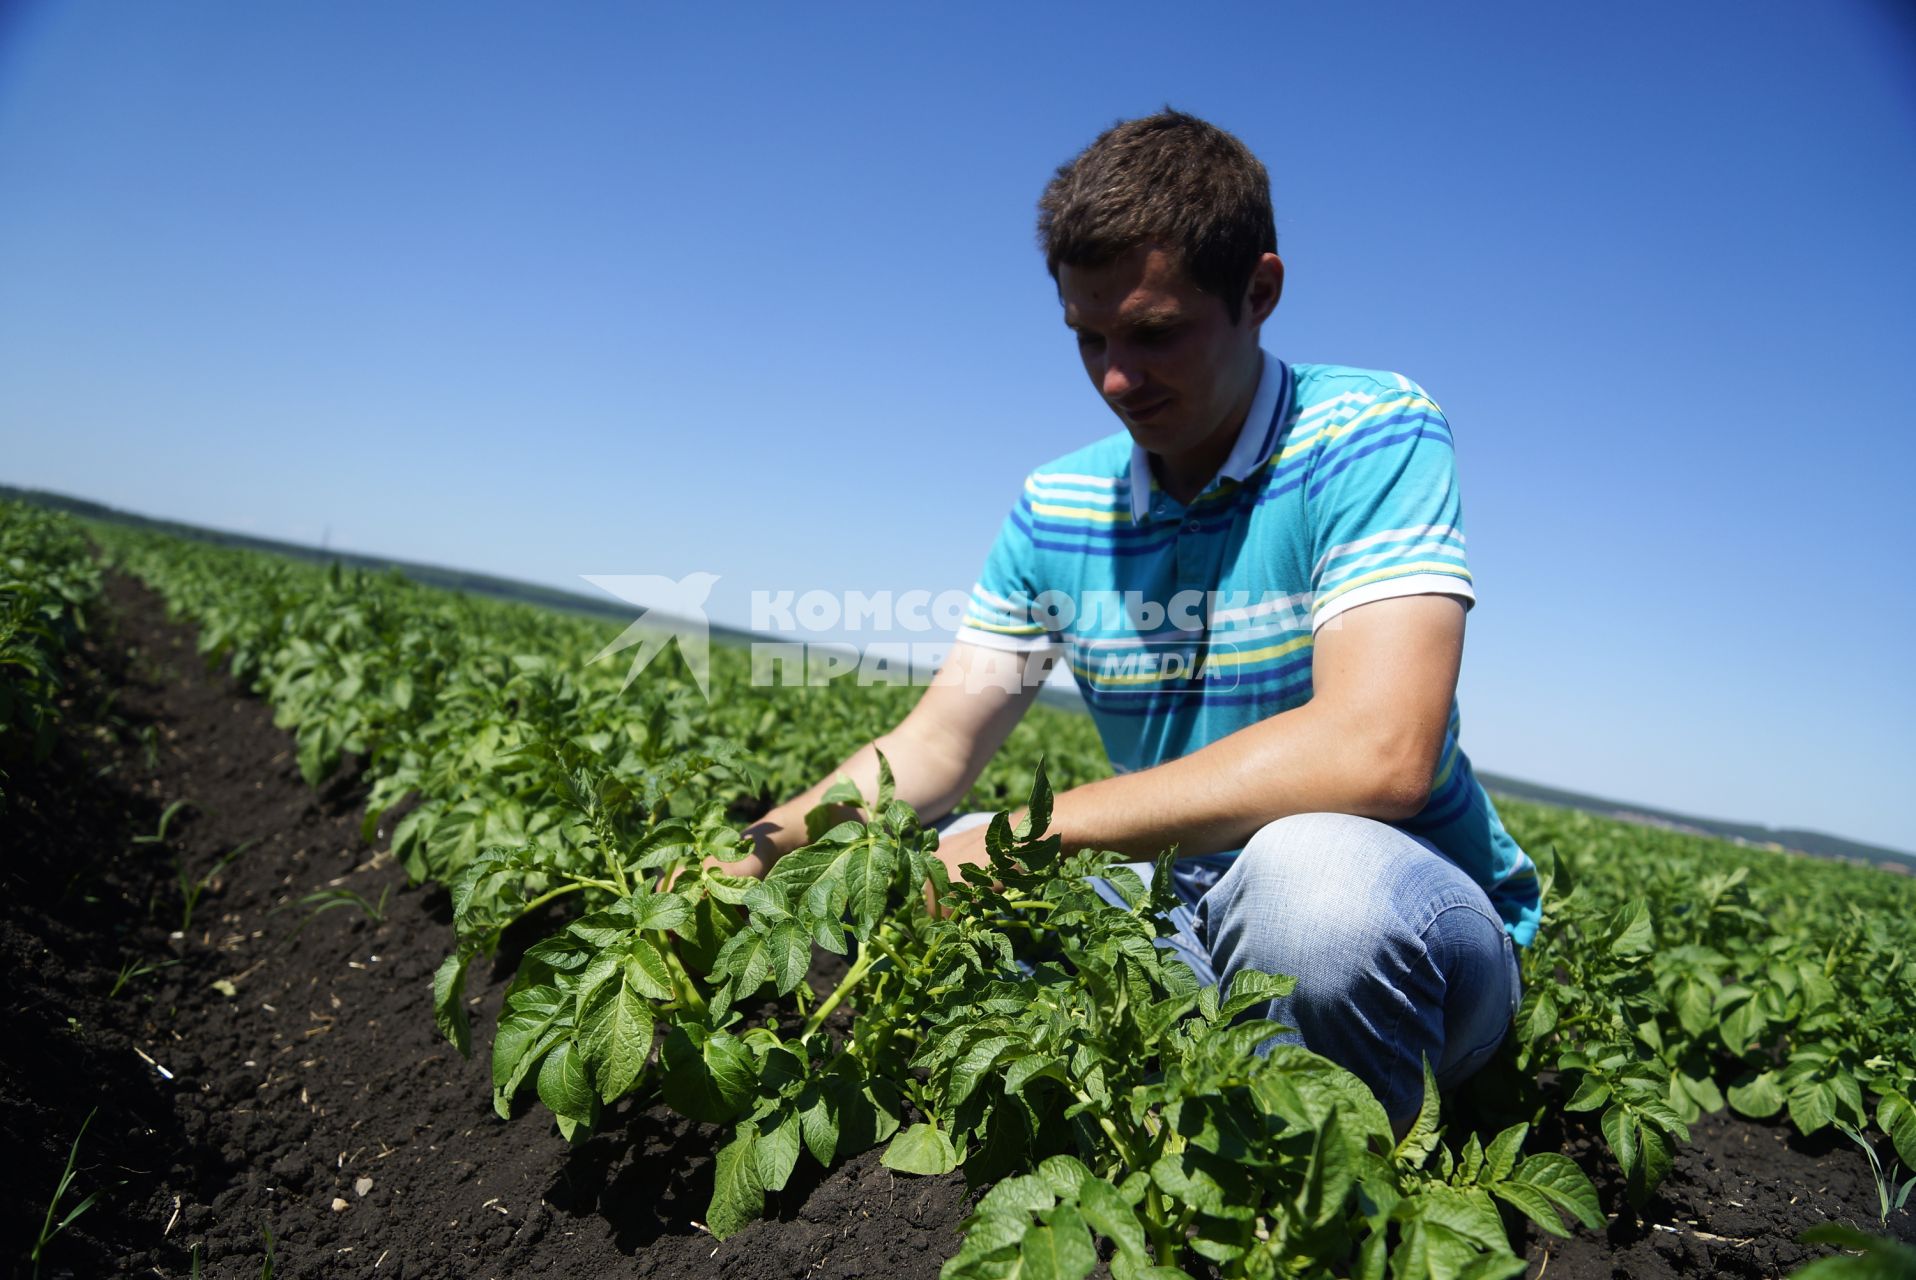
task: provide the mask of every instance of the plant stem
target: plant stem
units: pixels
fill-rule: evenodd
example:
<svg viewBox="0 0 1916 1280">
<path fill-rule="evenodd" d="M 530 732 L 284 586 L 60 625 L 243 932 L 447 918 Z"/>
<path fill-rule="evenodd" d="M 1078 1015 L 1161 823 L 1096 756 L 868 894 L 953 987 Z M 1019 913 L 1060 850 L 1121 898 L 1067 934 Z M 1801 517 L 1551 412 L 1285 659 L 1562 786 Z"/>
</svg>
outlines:
<svg viewBox="0 0 1916 1280">
<path fill-rule="evenodd" d="M 600 879 L 585 877 L 571 877 L 575 883 L 582 887 L 595 887 L 622 896 L 630 896 L 630 889 L 616 883 Z"/>
<path fill-rule="evenodd" d="M 801 1042 L 809 1040 L 820 1028 L 846 997 L 864 978 L 879 957 L 879 950 L 868 941 L 861 949 L 860 954 L 837 987 L 808 1017 L 799 1037 Z"/>
<path fill-rule="evenodd" d="M 1160 1190 L 1154 1183 L 1147 1188 L 1147 1228 L 1150 1232 L 1157 1265 L 1164 1267 L 1176 1267 L 1178 1254 L 1172 1228 L 1165 1220 L 1165 1208 Z"/>
<path fill-rule="evenodd" d="M 599 882 L 581 880 L 549 891 L 526 903 L 514 916 L 514 920 L 521 918 L 546 903 L 566 894 L 577 892 L 588 886 Z"/>
<path fill-rule="evenodd" d="M 1098 1111 L 1097 1116 L 1098 1124 L 1112 1142 L 1124 1164 L 1134 1170 L 1142 1167 L 1127 1139 L 1120 1133 L 1115 1123 L 1108 1114 Z M 1090 1104 L 1093 1100 L 1080 1089 L 1072 1087 L 1072 1094 L 1081 1103 Z"/>
<path fill-rule="evenodd" d="M 670 937 L 662 931 L 649 931 L 667 965 L 676 999 L 702 1020 L 705 1016 L 709 1006 L 699 990 L 696 981 L 685 967 Z"/>
</svg>

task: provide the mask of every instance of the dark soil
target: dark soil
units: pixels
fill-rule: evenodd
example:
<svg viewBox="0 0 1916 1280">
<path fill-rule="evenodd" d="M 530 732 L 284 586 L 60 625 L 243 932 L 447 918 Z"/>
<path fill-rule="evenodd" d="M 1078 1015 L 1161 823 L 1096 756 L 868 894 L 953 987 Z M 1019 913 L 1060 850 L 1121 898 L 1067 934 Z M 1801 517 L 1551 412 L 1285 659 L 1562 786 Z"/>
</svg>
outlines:
<svg viewBox="0 0 1916 1280">
<path fill-rule="evenodd" d="M 1811 1227 L 1834 1221 L 1916 1243 L 1916 1212 L 1894 1213 L 1886 1227 L 1877 1221 L 1878 1195 L 1866 1157 L 1848 1138 L 1830 1128 L 1805 1139 L 1785 1124 L 1754 1123 L 1729 1114 L 1705 1115 L 1691 1127 L 1692 1144 L 1677 1147 L 1674 1169 L 1639 1216 L 1628 1208 L 1620 1172 L 1607 1155 L 1594 1112 L 1571 1116 L 1560 1147 L 1594 1178 L 1605 1210 L 1614 1215 L 1603 1233 L 1582 1231 L 1565 1241 L 1530 1230 L 1531 1280 L 1660 1280 L 1665 1277 L 1782 1277 L 1829 1249 L 1797 1243 L 1796 1236 Z M 1881 1155 L 1894 1159 L 1885 1141 Z"/>
<path fill-rule="evenodd" d="M 962 1179 L 897 1177 L 869 1154 L 775 1196 L 769 1217 L 719 1244 L 700 1228 L 719 1133 L 657 1107 L 619 1106 L 588 1142 L 569 1148 L 538 1109 L 508 1124 L 492 1115 L 484 1048 L 464 1061 L 432 1027 L 430 977 L 451 943 L 445 894 L 408 885 L 377 839 L 361 841 L 363 793 L 347 772 L 316 793 L 299 779 L 290 736 L 273 726 L 269 709 L 199 661 L 190 637 L 144 588 L 115 577 L 73 675 L 72 729 L 45 766 L 10 766 L 0 820 L 0 962 L 6 970 L 0 1017 L 0 1247 L 11 1275 L 31 1274 L 26 1257 L 81 1123 L 92 1113 L 62 1212 L 95 1190 L 101 1198 L 46 1249 L 44 1276 L 188 1276 L 196 1250 L 206 1277 L 258 1277 L 269 1255 L 279 1277 L 517 1277 L 522 1276 L 935 1277 L 970 1202 Z M 1612 1225 L 1565 1241 L 1530 1232 L 1532 1277 L 1779 1276 L 1813 1254 L 1794 1235 L 1831 1219 L 1875 1229 L 1876 1192 L 1863 1156 L 1841 1137 L 1799 1140 L 1784 1127 L 1707 1116 L 1644 1215 L 1630 1212 L 1599 1138 L 1571 1124 L 1551 1136 L 1598 1181 Z M 478 964 L 468 985 L 477 1040 L 484 1046 L 507 976 Z M 354 906 L 313 913 L 305 895 L 340 888 L 386 906 L 381 922 Z M 190 882 L 211 876 L 184 932 L 180 866 Z M 168 804 L 187 799 L 162 841 L 150 841 Z M 1905 1240 L 1916 1235 L 1908 1212 L 1890 1225 Z M 166 965 L 123 981 L 123 966 Z"/>
</svg>

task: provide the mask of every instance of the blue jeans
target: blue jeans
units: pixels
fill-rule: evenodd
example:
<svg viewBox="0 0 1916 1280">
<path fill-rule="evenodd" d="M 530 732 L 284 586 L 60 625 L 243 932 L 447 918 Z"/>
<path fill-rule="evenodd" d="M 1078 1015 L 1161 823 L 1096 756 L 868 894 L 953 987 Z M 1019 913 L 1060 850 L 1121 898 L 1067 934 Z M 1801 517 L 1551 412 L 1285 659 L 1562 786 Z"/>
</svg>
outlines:
<svg viewBox="0 0 1916 1280">
<path fill-rule="evenodd" d="M 1422 1061 L 1428 1056 L 1442 1089 L 1462 1082 L 1487 1062 L 1502 1042 L 1522 995 L 1515 948 L 1482 888 L 1428 844 L 1383 822 L 1343 814 L 1311 813 L 1280 819 L 1260 829 L 1240 853 L 1179 859 L 1174 875 L 1181 904 L 1169 913 L 1177 932 L 1159 941 L 1185 959 L 1203 984 L 1216 984 L 1247 968 L 1297 977 L 1295 992 L 1272 1002 L 1262 1014 L 1295 1029 L 1268 1043 L 1297 1043 L 1346 1067 L 1372 1088 L 1395 1124 L 1415 1116 L 1423 1093 Z M 968 814 L 939 825 L 957 831 L 988 820 L 989 814 Z M 1102 897 L 1122 906 L 1115 889 L 1101 878 L 1092 882 Z M 1153 867 L 1132 864 L 1148 884 Z"/>
</svg>

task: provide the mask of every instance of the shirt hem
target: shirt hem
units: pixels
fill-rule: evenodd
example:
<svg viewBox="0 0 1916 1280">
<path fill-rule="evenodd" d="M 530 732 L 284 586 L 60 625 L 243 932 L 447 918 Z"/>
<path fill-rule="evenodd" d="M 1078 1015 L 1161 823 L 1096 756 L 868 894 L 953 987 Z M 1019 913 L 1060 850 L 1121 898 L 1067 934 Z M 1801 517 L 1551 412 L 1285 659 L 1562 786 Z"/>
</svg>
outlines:
<svg viewBox="0 0 1916 1280">
<path fill-rule="evenodd" d="M 1452 596 L 1464 602 L 1466 609 L 1474 605 L 1476 597 L 1470 583 L 1462 578 L 1443 574 L 1421 573 L 1380 581 L 1356 588 L 1338 597 L 1313 613 L 1313 633 L 1343 612 L 1360 605 L 1402 596 L 1436 594 Z"/>
<path fill-rule="evenodd" d="M 1061 646 L 1061 642 L 1049 632 L 1034 636 L 1015 636 L 990 632 L 968 626 L 961 626 L 954 638 L 954 643 L 961 642 L 995 650 L 1011 652 L 1034 652 Z"/>
</svg>

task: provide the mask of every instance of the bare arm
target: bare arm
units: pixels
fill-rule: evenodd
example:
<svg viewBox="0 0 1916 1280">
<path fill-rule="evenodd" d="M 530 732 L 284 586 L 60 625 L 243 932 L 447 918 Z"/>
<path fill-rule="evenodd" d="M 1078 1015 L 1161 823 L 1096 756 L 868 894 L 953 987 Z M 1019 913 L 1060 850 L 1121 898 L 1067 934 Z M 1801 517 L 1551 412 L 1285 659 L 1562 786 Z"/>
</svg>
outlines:
<svg viewBox="0 0 1916 1280">
<path fill-rule="evenodd" d="M 1397 821 L 1423 808 L 1442 749 L 1461 659 L 1465 610 L 1454 597 L 1424 595 L 1389 599 L 1352 608 L 1318 633 L 1314 647 L 1312 699 L 1306 705 L 1270 717 L 1172 762 L 1072 789 L 1056 797 L 1051 828 L 1069 848 L 1090 847 L 1151 856 L 1175 843 L 1187 857 L 1240 847 L 1265 823 L 1300 812 L 1337 812 Z M 984 861 L 982 833 L 965 832 L 946 841 L 940 852 L 949 865 Z"/>
<path fill-rule="evenodd" d="M 989 649 L 960 641 L 906 718 L 894 729 L 858 750 L 812 787 L 775 808 L 744 832 L 755 843 L 755 853 L 724 868 L 736 874 L 761 875 L 780 857 L 806 842 L 805 816 L 840 778 L 849 779 L 868 797 L 876 793 L 879 773 L 878 754 L 882 750 L 893 772 L 897 797 L 925 816 L 942 816 L 963 797 L 1035 699 L 1040 681 L 1027 679 L 1031 664 L 1043 660 L 1034 654 Z"/>
</svg>

